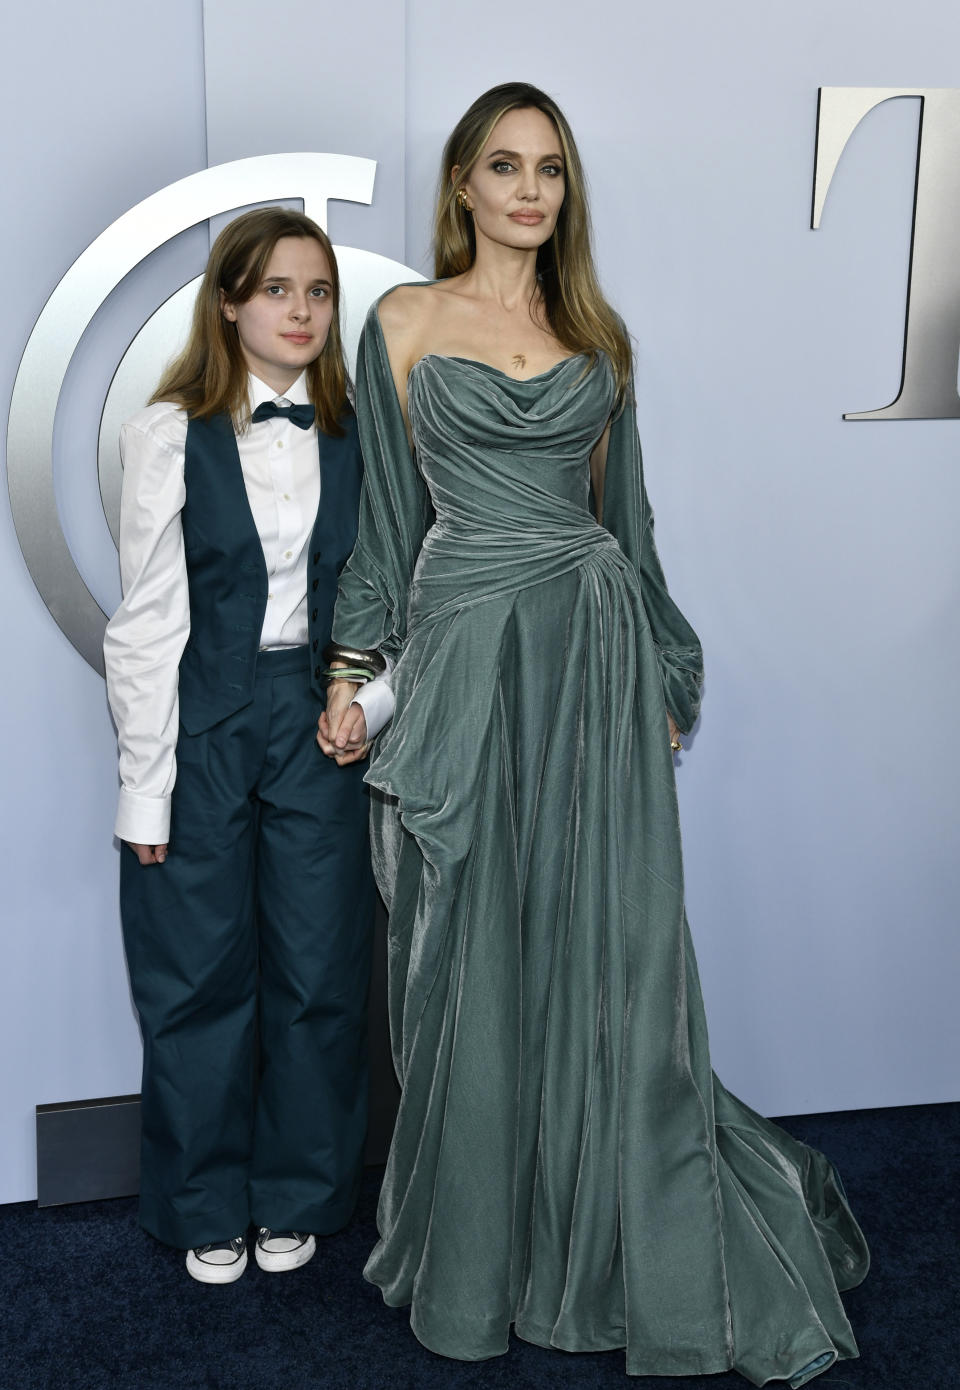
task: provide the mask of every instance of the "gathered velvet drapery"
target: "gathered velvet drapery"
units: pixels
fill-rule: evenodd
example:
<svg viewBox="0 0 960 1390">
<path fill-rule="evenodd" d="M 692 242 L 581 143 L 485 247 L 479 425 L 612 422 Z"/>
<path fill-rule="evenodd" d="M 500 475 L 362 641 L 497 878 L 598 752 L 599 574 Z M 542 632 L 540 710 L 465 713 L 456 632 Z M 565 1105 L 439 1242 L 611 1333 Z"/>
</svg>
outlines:
<svg viewBox="0 0 960 1390">
<path fill-rule="evenodd" d="M 632 403 L 618 411 L 609 363 L 577 355 L 522 383 L 472 359 L 427 355 L 412 368 L 407 405 L 417 456 L 412 460 L 375 307 L 360 346 L 358 408 L 366 471 L 358 545 L 341 579 L 333 637 L 395 655 L 396 718 L 379 740 L 371 766 L 375 871 L 388 906 L 391 1034 L 402 1099 L 379 1210 L 380 1240 L 365 1271 L 391 1305 L 410 1304 L 413 1329 L 431 1350 L 471 1360 L 506 1351 L 508 1333 L 571 1351 L 625 1347 L 628 1373 L 688 1375 L 736 1368 L 756 1386 L 777 1378 L 798 1386 L 857 1349 L 838 1294 L 865 1276 L 868 1251 L 830 1164 L 729 1095 L 712 1075 L 702 1000 L 685 912 L 678 812 L 665 709 L 687 730 L 697 715 L 701 670 L 699 641 L 668 595 L 654 545 Z M 589 454 L 612 415 L 600 526 L 590 509 Z"/>
</svg>

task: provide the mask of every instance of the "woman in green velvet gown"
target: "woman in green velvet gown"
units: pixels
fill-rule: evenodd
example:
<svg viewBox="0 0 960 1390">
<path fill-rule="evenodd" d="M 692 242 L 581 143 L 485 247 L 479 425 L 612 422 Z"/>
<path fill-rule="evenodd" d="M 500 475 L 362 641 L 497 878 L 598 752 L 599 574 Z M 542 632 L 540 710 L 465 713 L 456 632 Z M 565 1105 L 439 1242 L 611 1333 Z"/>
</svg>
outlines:
<svg viewBox="0 0 960 1390">
<path fill-rule="evenodd" d="M 370 312 L 358 365 L 358 411 L 367 477 L 357 547 L 342 577 L 333 638 L 395 658 L 396 715 L 371 758 L 375 871 L 389 910 L 390 1027 L 402 1098 L 379 1208 L 380 1239 L 364 1271 L 390 1305 L 411 1305 L 411 1326 L 424 1345 L 444 1355 L 473 1360 L 506 1352 L 511 1324 L 522 1339 L 571 1351 L 625 1347 L 628 1374 L 680 1376 L 737 1369 L 755 1386 L 776 1378 L 798 1387 L 857 1349 L 837 1292 L 864 1278 L 868 1252 L 831 1164 L 729 1095 L 712 1075 L 701 995 L 685 914 L 672 742 L 698 715 L 700 644 L 665 588 L 642 480 L 626 333 L 599 293 L 590 258 L 582 175 L 569 127 L 552 101 L 534 88 L 512 83 L 481 96 L 453 132 L 445 153 L 437 221 L 437 282 L 396 288 Z M 347 762 L 364 753 L 363 713 L 346 707 L 354 686 L 335 680 L 319 738 L 325 751 Z"/>
</svg>

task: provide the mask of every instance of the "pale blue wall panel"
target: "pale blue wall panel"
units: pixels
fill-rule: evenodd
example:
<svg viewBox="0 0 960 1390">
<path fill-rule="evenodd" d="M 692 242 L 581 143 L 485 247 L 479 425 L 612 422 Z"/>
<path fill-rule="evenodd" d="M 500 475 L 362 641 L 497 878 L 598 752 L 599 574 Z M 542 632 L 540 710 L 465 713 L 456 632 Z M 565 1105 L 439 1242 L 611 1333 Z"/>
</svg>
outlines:
<svg viewBox="0 0 960 1390">
<path fill-rule="evenodd" d="M 5 966 L 0 987 L 0 1053 L 5 1059 L 0 1128 L 0 1202 L 30 1198 L 35 1192 L 33 1117 L 35 1104 L 137 1090 L 141 1044 L 128 993 L 117 909 L 118 852 L 111 835 L 116 796 L 115 743 L 101 679 L 78 656 L 46 612 L 21 557 L 4 493 L 0 514 L 0 583 L 3 593 L 4 680 L 0 689 L 0 733 L 4 774 L 1 826 Z M 200 0 L 172 0 L 159 9 L 103 0 L 92 7 L 63 4 L 26 7 L 6 18 L 1 105 L 4 136 L 4 219 L 0 229 L 0 252 L 6 271 L 0 357 L 0 404 L 4 420 L 21 351 L 46 298 L 72 262 L 108 224 L 144 195 L 205 165 Z M 103 392 L 132 323 L 128 287 L 121 287 L 92 330 L 97 351 L 82 354 L 61 401 L 57 447 L 59 501 L 78 563 L 105 604 L 118 594 L 115 553 L 98 507 L 95 443 Z M 203 256 L 203 237 L 168 254 L 152 293 L 156 304 L 165 284 Z"/>
<path fill-rule="evenodd" d="M 672 586 L 704 637 L 709 677 L 703 720 L 679 769 L 690 908 L 704 978 L 718 1071 L 751 1102 L 770 1112 L 955 1098 L 956 749 L 948 731 L 960 684 L 956 623 L 960 578 L 954 532 L 960 497 L 960 422 L 842 423 L 841 411 L 883 405 L 897 389 L 917 110 L 903 101 L 875 112 L 850 141 L 817 234 L 808 229 L 818 85 L 954 84 L 960 21 L 947 3 L 772 6 L 759 0 L 677 7 L 600 0 L 590 8 L 491 2 L 480 17 L 433 0 L 381 1 L 340 11 L 290 0 L 264 11 L 247 0 L 173 0 L 158 12 L 113 1 L 79 8 L 61 1 L 10 19 L 2 86 L 6 218 L 0 231 L 8 276 L 0 354 L 0 403 L 7 403 L 20 352 L 44 301 L 67 267 L 104 227 L 142 197 L 207 164 L 285 149 L 330 150 L 379 160 L 373 207 L 331 205 L 333 238 L 424 268 L 440 144 L 470 99 L 493 82 L 526 77 L 555 94 L 570 114 L 590 173 L 602 280 L 637 338 L 642 427 L 661 550 Z M 2 828 L 6 964 L 0 992 L 0 1046 L 8 1060 L 0 1128 L 0 1202 L 33 1195 L 33 1105 L 137 1089 L 139 1044 L 120 946 L 114 845 L 115 747 L 102 684 L 56 628 L 29 579 L 6 507 L 0 507 L 0 563 L 8 676 L 0 696 L 6 792 Z M 158 251 L 103 306 L 67 378 L 58 416 L 56 467 L 59 508 L 79 567 L 104 607 L 117 597 L 116 562 L 96 498 L 94 450 L 99 409 L 116 360 L 146 311 L 202 266 L 207 238 L 201 230 Z"/>
<path fill-rule="evenodd" d="M 371 0 L 359 5 L 330 6 L 304 0 L 276 0 L 266 13 L 259 0 L 204 0 L 209 164 L 256 154 L 308 150 L 356 155 L 379 161 L 373 204 L 368 208 L 332 202 L 328 229 L 334 242 L 359 247 L 403 261 L 404 96 L 405 4 L 400 0 Z"/>
</svg>

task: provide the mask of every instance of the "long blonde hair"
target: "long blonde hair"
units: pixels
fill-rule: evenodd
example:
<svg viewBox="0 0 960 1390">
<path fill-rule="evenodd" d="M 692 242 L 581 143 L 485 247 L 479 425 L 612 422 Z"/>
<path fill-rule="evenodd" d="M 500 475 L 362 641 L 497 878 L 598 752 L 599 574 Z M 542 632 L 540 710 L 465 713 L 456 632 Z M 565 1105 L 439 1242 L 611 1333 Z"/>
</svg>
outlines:
<svg viewBox="0 0 960 1390">
<path fill-rule="evenodd" d="M 584 352 L 591 356 L 602 349 L 612 362 L 618 391 L 622 395 L 631 377 L 632 353 L 625 328 L 602 294 L 594 266 L 584 172 L 570 126 L 556 103 L 538 88 L 526 83 L 505 83 L 486 91 L 472 104 L 454 128 L 445 145 L 441 163 L 434 228 L 435 277 L 439 279 L 463 273 L 475 262 L 476 246 L 472 215 L 461 206 L 457 196 L 485 147 L 498 121 L 511 110 L 535 108 L 547 116 L 556 127 L 564 160 L 565 194 L 553 233 L 537 254 L 538 281 L 548 325 L 561 344 L 573 352 Z"/>
<path fill-rule="evenodd" d="M 236 324 L 225 319 L 220 302 L 247 303 L 257 291 L 277 242 L 285 237 L 312 238 L 322 247 L 329 265 L 334 309 L 327 339 L 320 356 L 306 368 L 306 387 L 316 412 L 317 429 L 332 436 L 345 434 L 339 419 L 347 406 L 346 375 L 339 319 L 340 285 L 337 263 L 331 243 L 321 228 L 304 214 L 281 207 L 265 207 L 242 214 L 224 228 L 214 242 L 196 301 L 188 344 L 166 370 L 149 403 L 170 400 L 182 406 L 190 417 L 201 419 L 228 412 L 237 430 L 249 423 L 247 382 L 248 370 Z"/>
</svg>

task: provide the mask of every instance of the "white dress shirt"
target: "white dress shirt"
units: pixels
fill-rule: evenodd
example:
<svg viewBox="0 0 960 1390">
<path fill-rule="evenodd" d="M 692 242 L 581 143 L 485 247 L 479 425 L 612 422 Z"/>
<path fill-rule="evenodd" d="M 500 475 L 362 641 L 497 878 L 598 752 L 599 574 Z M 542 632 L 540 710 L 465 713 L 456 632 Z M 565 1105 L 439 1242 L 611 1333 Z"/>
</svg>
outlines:
<svg viewBox="0 0 960 1390">
<path fill-rule="evenodd" d="M 108 697 L 118 730 L 121 786 L 115 832 L 120 839 L 143 844 L 164 844 L 169 836 L 171 794 L 176 780 L 176 744 L 179 731 L 178 667 L 190 630 L 188 583 L 180 513 L 185 501 L 184 465 L 187 418 L 181 407 L 165 402 L 146 407 L 121 428 L 120 447 L 124 467 L 119 546 L 123 601 L 108 624 L 104 644 Z M 268 597 L 259 648 L 303 646 L 308 640 L 307 593 L 308 550 L 321 494 L 316 427 L 303 430 L 286 417 L 276 416 L 252 425 L 236 438 L 248 501 L 264 552 L 268 579 Z M 354 701 L 363 708 L 369 737 L 375 736 L 392 717 L 394 702 L 388 674 L 361 688 Z M 282 397 L 253 375 L 249 377 L 250 412 L 267 400 L 289 405 L 310 403 L 303 374 Z"/>
</svg>

